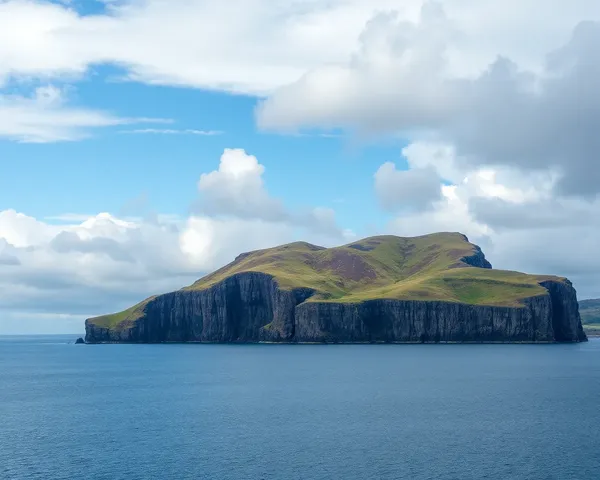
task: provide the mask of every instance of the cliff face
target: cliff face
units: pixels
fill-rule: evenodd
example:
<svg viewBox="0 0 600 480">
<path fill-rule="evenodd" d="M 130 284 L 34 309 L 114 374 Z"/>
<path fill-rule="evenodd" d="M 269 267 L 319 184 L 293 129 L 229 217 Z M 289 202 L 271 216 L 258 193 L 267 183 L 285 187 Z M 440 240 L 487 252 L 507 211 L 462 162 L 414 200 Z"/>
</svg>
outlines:
<svg viewBox="0 0 600 480">
<path fill-rule="evenodd" d="M 562 342 L 585 341 L 587 338 L 584 332 L 579 312 L 579 306 L 576 295 L 576 292 L 570 281 L 566 280 L 563 282 L 555 282 L 549 281 L 540 283 L 549 291 L 552 307 L 552 317 L 554 336 L 556 341 Z"/>
<path fill-rule="evenodd" d="M 86 320 L 86 343 L 116 342 L 148 343 L 169 342 L 404 342 L 574 342 L 586 340 L 581 324 L 575 290 L 568 281 L 546 281 L 541 284 L 548 293 L 526 299 L 523 307 L 494 307 L 435 301 L 370 300 L 359 303 L 305 302 L 315 292 L 307 288 L 281 290 L 271 275 L 255 272 L 247 272 L 231 276 L 205 290 L 195 291 L 180 291 L 159 296 L 150 301 L 139 319 L 113 328 L 100 327 L 90 320 Z"/>
<path fill-rule="evenodd" d="M 464 263 L 471 266 L 480 268 L 491 269 L 492 267 L 491 263 L 486 259 L 484 254 L 479 246 L 474 245 L 474 251 L 472 255 L 466 256 L 461 259 Z M 465 241 L 469 242 L 465 235 Z"/>
</svg>

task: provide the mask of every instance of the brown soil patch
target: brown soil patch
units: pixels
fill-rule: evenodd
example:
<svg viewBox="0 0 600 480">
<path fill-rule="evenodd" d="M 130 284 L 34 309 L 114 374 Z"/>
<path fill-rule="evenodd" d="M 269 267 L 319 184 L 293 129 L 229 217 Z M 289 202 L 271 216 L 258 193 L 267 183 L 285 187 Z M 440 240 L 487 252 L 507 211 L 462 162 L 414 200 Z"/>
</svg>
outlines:
<svg viewBox="0 0 600 480">
<path fill-rule="evenodd" d="M 367 279 L 373 279 L 377 277 L 375 272 L 370 265 L 359 256 L 346 251 L 337 251 L 333 253 L 331 258 L 326 260 L 320 261 L 317 266 L 320 269 L 327 269 L 340 276 L 345 279 L 356 281 Z"/>
</svg>

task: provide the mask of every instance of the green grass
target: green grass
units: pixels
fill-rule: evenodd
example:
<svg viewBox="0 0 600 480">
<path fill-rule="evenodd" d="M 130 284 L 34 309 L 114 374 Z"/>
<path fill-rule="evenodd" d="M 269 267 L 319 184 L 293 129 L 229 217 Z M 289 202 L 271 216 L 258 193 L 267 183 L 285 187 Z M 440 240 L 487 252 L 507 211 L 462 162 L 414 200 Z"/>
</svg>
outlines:
<svg viewBox="0 0 600 480">
<path fill-rule="evenodd" d="M 289 290 L 304 287 L 315 289 L 315 294 L 307 301 L 344 302 L 360 302 L 371 299 L 389 299 L 457 302 L 477 305 L 514 306 L 522 305 L 524 299 L 548 293 L 539 283 L 547 279 L 564 280 L 557 277 L 528 275 L 521 273 L 472 267 L 462 260 L 466 257 L 480 255 L 479 250 L 460 233 L 438 233 L 419 237 L 405 238 L 390 236 L 372 237 L 343 246 L 327 249 L 303 242 L 299 242 L 240 255 L 236 260 L 182 290 L 189 291 L 205 290 L 233 275 L 246 272 L 260 272 L 273 276 L 280 288 Z M 111 327 L 127 325 L 142 315 L 148 300 L 121 313 L 92 320 L 98 325 Z"/>
<path fill-rule="evenodd" d="M 461 257 L 471 255 L 474 251 L 472 245 L 466 242 L 461 234 L 436 234 L 408 239 L 392 236 L 374 237 L 340 247 L 325 249 L 301 242 L 249 253 L 240 260 L 232 263 L 201 279 L 188 288 L 194 290 L 205 289 L 236 273 L 255 271 L 266 273 L 276 277 L 281 287 L 288 288 L 308 286 L 320 291 L 324 294 L 343 295 L 350 291 L 362 289 L 366 286 L 385 285 L 408 278 L 416 273 L 424 274 L 445 269 L 458 262 Z M 364 251 L 352 247 L 357 247 L 372 250 Z"/>
<path fill-rule="evenodd" d="M 465 267 L 435 273 L 428 275 L 419 275 L 389 286 L 352 293 L 336 301 L 356 302 L 372 299 L 426 300 L 464 303 L 476 305 L 511 306 L 521 306 L 525 298 L 546 294 L 547 290 L 538 283 L 554 277 L 532 276 L 516 272 L 493 270 L 470 267 Z"/>
<path fill-rule="evenodd" d="M 124 328 L 131 324 L 143 316 L 146 305 L 156 297 L 151 297 L 122 312 L 98 317 L 91 319 L 95 325 L 99 327 L 112 329 L 117 328 Z"/>
<path fill-rule="evenodd" d="M 521 304 L 524 298 L 545 294 L 546 290 L 538 282 L 554 277 L 533 276 L 520 273 L 471 267 L 460 260 L 477 253 L 476 247 L 468 242 L 461 233 L 440 233 L 420 237 L 406 238 L 391 236 L 374 237 L 340 247 L 325 249 L 304 243 L 296 243 L 253 252 L 194 283 L 186 290 L 200 290 L 208 288 L 233 274 L 252 271 L 265 273 L 274 276 L 281 288 L 288 289 L 303 287 L 313 288 L 317 293 L 307 301 L 358 302 L 370 299 L 436 300 L 480 304 L 515 306 Z"/>
<path fill-rule="evenodd" d="M 579 302 L 579 306 L 581 318 L 584 325 L 595 324 L 600 324 L 600 299 L 594 299 L 592 300 L 583 300 Z"/>
</svg>

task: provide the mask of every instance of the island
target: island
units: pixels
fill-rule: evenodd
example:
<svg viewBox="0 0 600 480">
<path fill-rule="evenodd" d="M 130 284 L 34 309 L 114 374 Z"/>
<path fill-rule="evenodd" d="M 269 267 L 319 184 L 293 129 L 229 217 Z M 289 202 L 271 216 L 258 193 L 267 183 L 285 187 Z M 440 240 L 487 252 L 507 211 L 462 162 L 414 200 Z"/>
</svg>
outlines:
<svg viewBox="0 0 600 480">
<path fill-rule="evenodd" d="M 309 343 L 542 343 L 587 341 L 580 318 L 576 292 L 568 278 L 547 275 L 535 275 L 493 269 L 480 248 L 459 233 L 437 233 L 418 237 L 376 236 L 334 248 L 327 248 L 301 242 L 240 254 L 234 261 L 181 290 L 152 297 L 120 313 L 86 319 L 86 343 L 149 343 L 182 342 L 251 343 L 258 342 Z"/>
</svg>

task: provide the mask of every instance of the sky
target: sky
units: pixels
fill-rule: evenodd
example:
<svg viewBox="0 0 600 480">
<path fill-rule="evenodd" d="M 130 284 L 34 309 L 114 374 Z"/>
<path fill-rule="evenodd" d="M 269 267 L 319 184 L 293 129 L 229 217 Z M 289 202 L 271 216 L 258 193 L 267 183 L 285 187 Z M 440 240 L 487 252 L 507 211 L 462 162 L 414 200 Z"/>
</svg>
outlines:
<svg viewBox="0 0 600 480">
<path fill-rule="evenodd" d="M 121 310 L 153 294 L 178 289 L 232 260 L 238 253 L 299 240 L 331 247 L 381 233 L 411 236 L 441 231 L 459 231 L 480 246 L 495 268 L 568 276 L 582 298 L 600 298 L 600 198 L 600 135 L 600 3 L 595 0 L 574 0 L 550 7 L 544 0 L 231 0 L 223 3 L 212 0 L 0 0 L 0 334 L 81 333 L 87 317 Z"/>
</svg>

